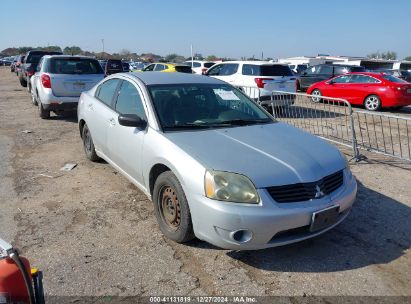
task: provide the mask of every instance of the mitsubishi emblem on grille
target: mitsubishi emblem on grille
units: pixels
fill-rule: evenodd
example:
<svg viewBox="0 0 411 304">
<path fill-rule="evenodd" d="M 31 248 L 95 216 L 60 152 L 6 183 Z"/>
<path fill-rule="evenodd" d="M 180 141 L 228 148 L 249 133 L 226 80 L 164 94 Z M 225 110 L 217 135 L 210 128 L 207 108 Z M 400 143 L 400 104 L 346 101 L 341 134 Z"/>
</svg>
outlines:
<svg viewBox="0 0 411 304">
<path fill-rule="evenodd" d="M 319 185 L 316 185 L 315 190 L 316 188 L 315 198 L 318 199 L 324 196 L 325 195 L 322 191 Z"/>
</svg>

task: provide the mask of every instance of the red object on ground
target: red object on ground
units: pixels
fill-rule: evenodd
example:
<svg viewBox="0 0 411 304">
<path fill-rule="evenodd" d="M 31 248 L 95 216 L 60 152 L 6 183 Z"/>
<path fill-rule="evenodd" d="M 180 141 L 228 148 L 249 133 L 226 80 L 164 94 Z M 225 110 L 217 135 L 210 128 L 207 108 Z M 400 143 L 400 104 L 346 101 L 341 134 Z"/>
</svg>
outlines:
<svg viewBox="0 0 411 304">
<path fill-rule="evenodd" d="M 23 276 L 19 269 L 15 263 L 11 258 L 0 259 L 0 298 L 6 298 L 7 302 L 5 303 L 14 302 L 20 302 L 29 303 L 29 297 L 27 289 L 24 280 Z M 20 257 L 29 274 L 30 274 L 30 264 L 28 260 L 22 257 Z"/>
</svg>

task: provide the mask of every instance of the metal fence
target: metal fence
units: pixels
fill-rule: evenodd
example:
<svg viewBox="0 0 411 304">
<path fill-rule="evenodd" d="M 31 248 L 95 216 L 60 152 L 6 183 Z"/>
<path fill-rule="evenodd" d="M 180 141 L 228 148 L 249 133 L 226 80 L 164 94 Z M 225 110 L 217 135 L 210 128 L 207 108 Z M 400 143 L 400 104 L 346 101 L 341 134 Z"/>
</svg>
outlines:
<svg viewBox="0 0 411 304">
<path fill-rule="evenodd" d="M 359 110 L 355 110 L 353 113 L 354 121 L 354 126 L 356 134 L 356 139 L 359 147 L 366 150 L 406 160 L 411 160 L 411 148 L 410 144 L 411 126 L 411 118 L 372 112 Z"/>
<path fill-rule="evenodd" d="M 353 153 L 353 159 L 358 161 L 364 158 L 360 153 L 361 149 L 411 161 L 410 145 L 411 125 L 411 118 L 359 110 L 354 110 L 345 99 L 278 91 L 272 92 L 271 96 L 262 96 L 257 88 L 245 87 L 239 87 L 242 91 L 266 108 L 276 119 L 290 124 L 335 143 L 350 147 Z"/>
</svg>

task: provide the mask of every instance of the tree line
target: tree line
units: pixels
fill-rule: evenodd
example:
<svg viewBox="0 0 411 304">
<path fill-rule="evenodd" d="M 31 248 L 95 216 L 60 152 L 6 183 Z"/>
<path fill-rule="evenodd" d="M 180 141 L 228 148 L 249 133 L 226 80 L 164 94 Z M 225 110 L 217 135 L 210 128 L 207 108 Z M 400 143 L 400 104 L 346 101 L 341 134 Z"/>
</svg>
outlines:
<svg viewBox="0 0 411 304">
<path fill-rule="evenodd" d="M 146 53 L 138 54 L 125 49 L 119 50 L 121 51 L 117 53 L 97 52 L 92 52 L 81 49 L 79 46 L 67 46 L 63 49 L 59 46 L 40 46 L 36 47 L 26 46 L 21 47 L 13 47 L 4 49 L 0 52 L 0 56 L 8 57 L 9 56 L 14 56 L 27 53 L 28 51 L 33 50 L 54 51 L 69 55 L 79 55 L 90 56 L 94 57 L 98 59 L 119 59 L 137 61 L 145 61 L 158 62 L 156 61 L 165 62 L 182 62 L 187 60 L 191 60 L 191 57 L 187 57 L 177 54 L 173 53 L 165 56 L 160 55 L 151 53 Z M 198 53 L 194 55 L 194 59 L 199 60 L 208 60 L 212 61 L 222 59 L 227 60 L 230 58 L 220 58 L 215 55 L 210 55 L 205 57 Z"/>
</svg>

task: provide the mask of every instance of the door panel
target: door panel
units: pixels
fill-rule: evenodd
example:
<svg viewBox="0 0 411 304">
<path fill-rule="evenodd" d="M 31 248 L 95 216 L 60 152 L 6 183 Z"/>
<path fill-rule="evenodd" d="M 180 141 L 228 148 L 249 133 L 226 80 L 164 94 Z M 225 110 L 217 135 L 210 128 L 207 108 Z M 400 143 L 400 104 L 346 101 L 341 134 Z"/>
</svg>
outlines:
<svg viewBox="0 0 411 304">
<path fill-rule="evenodd" d="M 93 140 L 95 146 L 97 150 L 103 152 L 106 156 L 108 151 L 106 146 L 107 134 L 107 130 L 110 126 L 110 120 L 115 113 L 112 108 L 113 104 L 114 96 L 116 96 L 120 81 L 119 79 L 111 79 L 104 82 L 97 88 L 95 96 L 85 99 L 86 118 L 86 122 L 89 127 Z"/>
<path fill-rule="evenodd" d="M 107 139 L 107 144 L 109 156 L 112 161 L 140 184 L 143 184 L 142 163 L 142 154 L 144 139 L 146 131 L 138 128 L 122 126 L 118 122 L 118 115 L 123 114 L 135 114 L 146 121 L 146 116 L 141 94 L 141 90 L 137 88 L 134 84 L 128 81 L 123 81 L 116 102 L 115 108 L 116 110 L 110 118 L 110 128 L 108 128 Z"/>
</svg>

